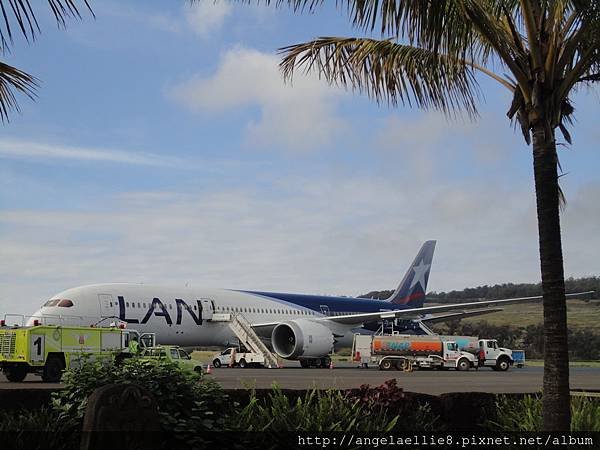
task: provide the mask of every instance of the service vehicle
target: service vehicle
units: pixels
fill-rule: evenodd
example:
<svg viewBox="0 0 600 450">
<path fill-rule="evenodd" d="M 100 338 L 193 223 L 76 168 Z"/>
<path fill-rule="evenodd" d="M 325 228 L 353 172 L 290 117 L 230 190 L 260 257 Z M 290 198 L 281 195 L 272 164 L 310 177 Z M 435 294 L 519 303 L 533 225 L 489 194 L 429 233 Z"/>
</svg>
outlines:
<svg viewBox="0 0 600 450">
<path fill-rule="evenodd" d="M 431 335 L 355 335 L 352 350 L 353 360 L 367 366 L 371 363 L 377 364 L 381 370 L 388 370 L 392 369 L 405 370 L 415 368 L 431 368 L 444 369 L 453 368 L 457 370 L 464 371 L 476 366 L 477 361 L 473 354 L 459 350 L 456 342 L 443 339 L 439 336 Z"/>
<path fill-rule="evenodd" d="M 143 349 L 139 357 L 142 359 L 157 360 L 167 360 L 175 363 L 184 369 L 196 372 L 202 374 L 202 363 L 192 359 L 190 355 L 185 350 L 178 346 L 166 346 L 161 346 L 151 347 Z"/>
<path fill-rule="evenodd" d="M 243 345 L 238 347 L 230 347 L 219 353 L 215 354 L 212 360 L 212 365 L 216 368 L 223 366 L 244 368 L 252 366 L 257 367 L 265 367 L 265 359 L 264 355 L 256 352 L 249 352 Z M 232 365 L 232 357 L 234 361 Z"/>
<path fill-rule="evenodd" d="M 511 349 L 500 347 L 496 339 L 480 339 L 478 348 L 476 354 L 478 361 L 478 367 L 489 367 L 497 371 L 507 371 L 514 363 L 513 352 Z"/>
<path fill-rule="evenodd" d="M 5 320 L 0 320 L 0 368 L 10 382 L 22 382 L 29 373 L 41 376 L 45 382 L 59 382 L 65 369 L 81 366 L 84 362 L 92 360 L 120 360 L 133 356 L 130 347 L 131 340 L 136 339 L 141 348 L 154 345 L 155 337 L 153 333 L 145 333 L 141 335 L 135 330 L 116 327 L 109 327 L 42 325 L 35 321 L 33 326 L 6 326 Z"/>
</svg>

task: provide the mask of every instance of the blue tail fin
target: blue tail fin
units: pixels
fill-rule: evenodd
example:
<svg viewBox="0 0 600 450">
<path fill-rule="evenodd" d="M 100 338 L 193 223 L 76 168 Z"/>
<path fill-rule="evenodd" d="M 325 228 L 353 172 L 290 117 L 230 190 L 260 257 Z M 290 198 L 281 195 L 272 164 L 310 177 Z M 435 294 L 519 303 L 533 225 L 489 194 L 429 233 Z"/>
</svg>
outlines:
<svg viewBox="0 0 600 450">
<path fill-rule="evenodd" d="M 406 273 L 397 289 L 387 300 L 394 304 L 401 304 L 413 308 L 418 308 L 422 307 L 424 302 L 430 270 L 436 243 L 435 239 L 425 242 L 421 248 L 412 264 Z"/>
</svg>

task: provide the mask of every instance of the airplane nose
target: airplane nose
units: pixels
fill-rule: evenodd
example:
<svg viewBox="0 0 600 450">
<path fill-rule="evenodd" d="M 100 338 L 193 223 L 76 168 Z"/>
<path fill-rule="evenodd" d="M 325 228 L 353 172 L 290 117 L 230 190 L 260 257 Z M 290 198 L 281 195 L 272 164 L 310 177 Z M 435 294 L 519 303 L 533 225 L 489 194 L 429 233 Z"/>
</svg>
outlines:
<svg viewBox="0 0 600 450">
<path fill-rule="evenodd" d="M 25 326 L 29 327 L 34 325 L 34 321 L 38 319 L 39 323 L 43 323 L 43 313 L 41 309 L 36 311 L 33 315 L 28 318 L 25 324 Z"/>
</svg>

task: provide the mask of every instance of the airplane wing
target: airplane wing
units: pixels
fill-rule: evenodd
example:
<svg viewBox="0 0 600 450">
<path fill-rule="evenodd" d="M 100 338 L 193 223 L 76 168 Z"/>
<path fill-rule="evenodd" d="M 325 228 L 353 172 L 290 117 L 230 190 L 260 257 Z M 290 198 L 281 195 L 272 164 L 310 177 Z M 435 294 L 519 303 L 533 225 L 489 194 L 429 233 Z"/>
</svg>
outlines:
<svg viewBox="0 0 600 450">
<path fill-rule="evenodd" d="M 446 305 L 441 305 L 417 308 L 383 311 L 371 313 L 365 313 L 337 316 L 329 316 L 318 319 L 320 321 L 329 321 L 344 324 L 360 324 L 368 322 L 373 322 L 384 319 L 392 319 L 396 318 L 407 319 L 418 319 L 422 320 L 424 315 L 434 313 L 452 311 L 458 310 L 459 312 L 478 308 L 481 315 L 482 308 L 498 307 L 516 303 L 521 303 L 538 301 L 542 300 L 543 296 L 534 296 L 532 297 L 525 297 L 506 299 L 483 301 Z M 566 294 L 566 298 L 576 297 L 594 293 L 596 291 L 587 291 L 578 293 Z M 454 318 L 458 318 L 455 314 Z"/>
<path fill-rule="evenodd" d="M 422 317 L 419 321 L 429 323 L 443 322 L 449 320 L 466 318 L 467 317 L 471 317 L 488 314 L 501 311 L 504 309 L 502 308 L 485 308 L 487 309 L 468 311 L 451 312 L 444 314 L 438 314 L 431 316 Z"/>
</svg>

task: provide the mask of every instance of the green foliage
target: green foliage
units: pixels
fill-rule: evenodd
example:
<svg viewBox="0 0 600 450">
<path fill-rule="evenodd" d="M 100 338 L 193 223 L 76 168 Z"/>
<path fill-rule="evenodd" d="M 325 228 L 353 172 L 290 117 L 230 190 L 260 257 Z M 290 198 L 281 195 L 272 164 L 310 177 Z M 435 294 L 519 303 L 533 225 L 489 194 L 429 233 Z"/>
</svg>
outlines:
<svg viewBox="0 0 600 450">
<path fill-rule="evenodd" d="M 60 420 L 59 413 L 47 407 L 43 407 L 35 410 L 0 411 L 0 434 L 3 438 L 2 448 L 11 449 L 21 449 L 25 450 L 34 449 L 40 450 L 47 449 L 79 449 L 79 432 L 71 423 Z"/>
<path fill-rule="evenodd" d="M 396 424 L 398 417 L 390 417 L 383 411 L 367 413 L 358 400 L 351 400 L 342 392 L 338 390 L 321 391 L 312 389 L 294 402 L 278 388 L 275 384 L 267 399 L 259 400 L 253 391 L 249 403 L 240 412 L 232 426 L 241 431 L 268 431 L 273 434 L 298 431 L 307 432 L 337 432 L 358 431 L 362 432 L 391 431 Z"/>
<path fill-rule="evenodd" d="M 259 400 L 253 391 L 250 400 L 235 418 L 236 422 L 231 426 L 241 431 L 261 432 L 268 430 L 271 436 L 297 431 L 306 432 L 364 432 L 425 431 L 441 430 L 438 416 L 434 415 L 428 404 L 420 405 L 406 398 L 401 390 L 396 385 L 394 379 L 380 387 L 371 387 L 364 385 L 358 390 L 341 391 L 332 389 L 324 391 L 313 389 L 294 400 L 275 385 L 268 397 Z"/>
<path fill-rule="evenodd" d="M 227 397 L 217 383 L 196 373 L 185 370 L 176 364 L 169 361 L 132 359 L 117 365 L 88 362 L 80 367 L 66 371 L 63 377 L 64 389 L 52 395 L 52 406 L 59 414 L 62 420 L 75 424 L 80 424 L 84 414 L 88 398 L 96 388 L 113 383 L 130 383 L 139 385 L 154 394 L 158 405 L 161 425 L 164 430 L 173 433 L 175 437 L 189 444 L 202 443 L 205 432 L 224 429 L 228 412 Z"/>
<path fill-rule="evenodd" d="M 506 396 L 499 396 L 496 403 L 497 407 L 497 419 L 494 421 L 488 421 L 487 426 L 490 430 L 497 431 L 538 431 L 542 429 L 542 401 L 540 396 L 536 395 L 527 395 L 522 399 Z M 596 398 L 578 397 L 572 397 L 571 402 L 571 431 L 600 431 L 600 400 Z"/>
<path fill-rule="evenodd" d="M 357 401 L 362 406 L 363 410 L 367 411 L 371 414 L 378 414 L 383 413 L 389 415 L 393 414 L 402 419 L 398 423 L 394 429 L 397 431 L 442 431 L 443 427 L 439 422 L 439 417 L 433 413 L 429 404 L 421 404 L 415 401 L 414 397 L 406 396 L 403 390 L 397 386 L 397 379 L 390 379 L 380 386 L 372 387 L 367 384 L 361 385 L 359 389 L 355 390 L 349 390 L 345 393 L 348 401 Z"/>
<path fill-rule="evenodd" d="M 484 321 L 472 322 L 450 321 L 444 324 L 433 324 L 433 330 L 441 334 L 475 336 L 494 338 L 503 346 L 515 349 L 524 349 L 528 359 L 542 358 L 544 353 L 544 331 L 543 324 L 530 325 L 525 328 L 519 328 L 509 325 L 497 325 Z M 569 330 L 568 329 L 569 356 L 570 360 L 600 360 L 600 334 L 588 329 Z"/>
<path fill-rule="evenodd" d="M 455 290 L 447 292 L 428 292 L 426 302 L 441 303 L 456 303 L 476 301 L 482 299 L 486 300 L 508 298 L 535 296 L 542 295 L 542 290 L 541 283 L 522 283 L 518 284 L 510 283 L 504 283 L 491 286 L 485 285 L 472 288 L 466 288 L 459 291 Z M 577 292 L 596 291 L 595 298 L 600 294 L 600 277 L 594 276 L 589 277 L 573 278 L 572 277 L 565 280 L 565 286 L 566 292 Z M 386 299 L 393 293 L 393 290 L 384 290 L 380 291 L 372 291 L 366 294 L 359 296 L 363 298 Z"/>
</svg>

